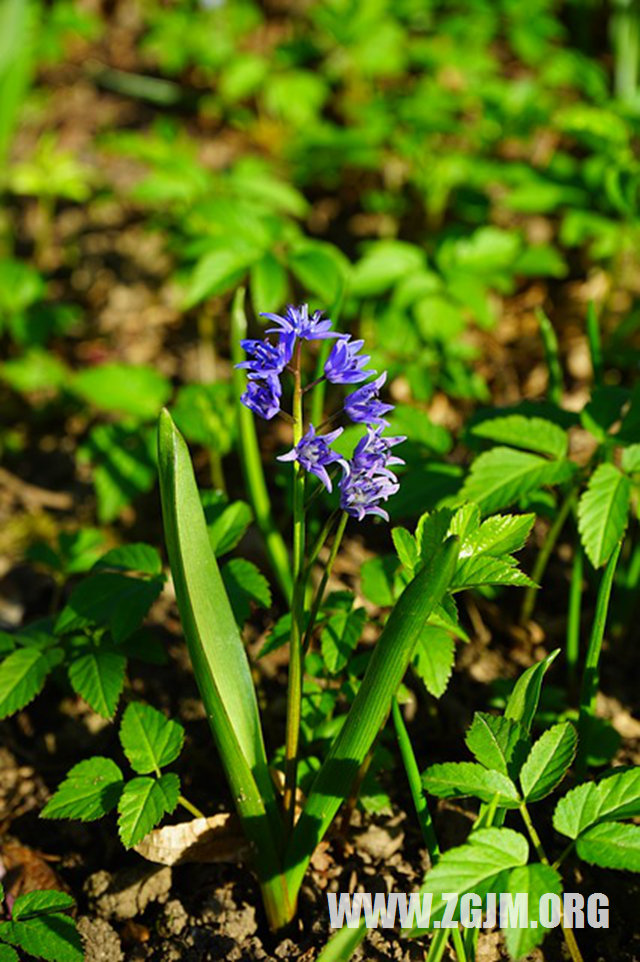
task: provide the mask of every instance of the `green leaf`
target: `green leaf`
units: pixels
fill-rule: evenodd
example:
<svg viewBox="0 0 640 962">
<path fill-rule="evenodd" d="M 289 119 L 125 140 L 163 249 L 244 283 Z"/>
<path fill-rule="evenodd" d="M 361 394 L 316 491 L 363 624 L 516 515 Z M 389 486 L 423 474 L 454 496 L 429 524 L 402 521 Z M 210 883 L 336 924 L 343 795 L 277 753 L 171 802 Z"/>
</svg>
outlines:
<svg viewBox="0 0 640 962">
<path fill-rule="evenodd" d="M 529 733 L 537 708 L 543 679 L 546 672 L 559 653 L 557 648 L 544 659 L 526 670 L 516 682 L 505 709 L 505 717 L 519 723 L 525 731 Z"/>
<path fill-rule="evenodd" d="M 231 289 L 238 283 L 249 268 L 261 255 L 259 249 L 221 247 L 208 252 L 198 261 L 185 289 L 184 307 L 188 309 L 208 298 Z"/>
<path fill-rule="evenodd" d="M 421 632 L 418 639 L 413 660 L 413 665 L 415 670 L 432 696 L 439 699 L 446 689 L 452 672 L 455 659 L 455 644 L 450 632 L 439 627 L 427 626 Z"/>
<path fill-rule="evenodd" d="M 425 262 L 424 254 L 420 248 L 407 242 L 391 240 L 382 240 L 370 244 L 365 254 L 353 267 L 349 288 L 350 294 L 358 298 L 374 296 L 383 293 L 408 274 L 421 269 Z"/>
<path fill-rule="evenodd" d="M 529 853 L 529 846 L 524 836 L 510 829 L 500 828 L 489 828 L 475 831 L 466 843 L 451 849 L 442 854 L 436 865 L 429 871 L 420 890 L 421 894 L 432 894 L 434 898 L 434 910 L 431 915 L 431 923 L 440 919 L 445 909 L 445 903 L 437 904 L 443 893 L 455 893 L 461 895 L 470 891 L 483 897 L 489 892 L 501 891 L 506 880 L 505 873 L 511 869 L 526 865 Z M 414 937 L 424 934 L 424 930 L 413 928 L 409 934 Z"/>
<path fill-rule="evenodd" d="M 8 655 L 0 666 L 0 718 L 6 717 L 20 710 L 33 700 L 42 689 L 48 673 L 51 667 L 51 663 L 43 653 L 33 648 L 21 648 Z"/>
<path fill-rule="evenodd" d="M 117 569 L 152 575 L 162 575 L 162 560 L 156 548 L 142 542 L 120 546 L 110 550 L 100 557 L 93 567 L 95 571 L 106 569 Z"/>
<path fill-rule="evenodd" d="M 81 962 L 84 958 L 84 949 L 74 921 L 65 915 L 54 913 L 21 922 L 0 922 L 0 939 L 20 948 L 26 953 L 51 962 Z"/>
<path fill-rule="evenodd" d="M 182 749 L 184 738 L 184 729 L 177 721 L 168 719 L 159 711 L 148 705 L 138 702 L 133 702 L 125 710 L 120 727 L 119 737 L 126 756 L 134 770 L 139 774 L 155 772 L 175 761 Z"/>
<path fill-rule="evenodd" d="M 55 632 L 59 635 L 94 625 L 107 626 L 116 642 L 124 640 L 140 625 L 153 603 L 161 593 L 164 578 L 144 579 L 108 572 L 100 572 L 89 576 L 74 588 L 55 625 Z"/>
<path fill-rule="evenodd" d="M 469 474 L 460 493 L 462 499 L 473 501 L 479 504 L 484 513 L 489 513 L 508 506 L 528 494 L 545 485 L 555 485 L 568 480 L 574 472 L 575 466 L 569 461 L 550 461 L 537 455 L 504 447 L 497 447 L 480 455 L 473 463 Z"/>
<path fill-rule="evenodd" d="M 314 241 L 307 241 L 295 247 L 289 255 L 289 265 L 292 272 L 307 290 L 319 297 L 328 305 L 337 304 L 342 296 L 349 267 L 348 262 L 338 249 L 326 242 Z"/>
<path fill-rule="evenodd" d="M 94 711 L 105 718 L 110 719 L 115 713 L 124 684 L 127 660 L 124 655 L 112 650 L 106 650 L 100 647 L 94 647 L 86 653 L 74 658 L 68 669 L 69 680 L 75 692 L 83 697 Z"/>
<path fill-rule="evenodd" d="M 578 527 L 583 546 L 591 562 L 597 569 L 606 563 L 615 547 L 622 538 L 627 527 L 631 493 L 631 481 L 611 463 L 604 463 L 599 466 L 591 477 L 578 505 Z"/>
<path fill-rule="evenodd" d="M 547 930 L 539 925 L 539 906 L 542 895 L 550 892 L 562 897 L 563 889 L 561 875 L 551 866 L 540 863 L 534 863 L 515 868 L 509 874 L 505 891 L 515 896 L 519 893 L 528 893 L 528 916 L 523 927 L 503 927 L 506 942 L 509 954 L 512 959 L 517 960 L 528 954 L 541 943 Z M 531 921 L 536 922 L 535 928 L 530 925 Z"/>
<path fill-rule="evenodd" d="M 489 803 L 498 795 L 498 805 L 511 808 L 517 807 L 519 800 L 518 790 L 509 777 L 496 770 L 488 770 L 481 765 L 473 762 L 433 764 L 422 774 L 422 782 L 426 791 L 441 798 L 461 798 L 473 796 Z"/>
<path fill-rule="evenodd" d="M 520 550 L 524 545 L 535 520 L 535 515 L 530 513 L 519 515 L 494 515 L 485 519 L 476 530 L 472 531 L 463 542 L 460 555 L 464 555 L 467 550 L 493 556 L 503 556 Z"/>
<path fill-rule="evenodd" d="M 0 379 L 6 382 L 15 391 L 24 394 L 61 388 L 68 381 L 69 373 L 66 367 L 55 355 L 42 349 L 33 348 L 22 356 L 0 364 Z"/>
<path fill-rule="evenodd" d="M 128 782 L 123 789 L 118 805 L 119 816 L 118 821 L 120 839 L 126 848 L 131 848 L 137 844 L 158 824 L 165 814 L 171 814 L 176 808 L 180 791 L 180 782 L 176 773 L 166 773 L 157 779 L 146 777 L 137 777 Z"/>
<path fill-rule="evenodd" d="M 211 384 L 191 384 L 181 387 L 171 411 L 177 425 L 187 439 L 223 456 L 231 450 L 236 432 L 237 420 L 230 384 L 219 381 Z"/>
<path fill-rule="evenodd" d="M 221 570 L 222 579 L 236 620 L 242 626 L 249 616 L 252 602 L 264 607 L 271 607 L 271 592 L 269 583 L 265 577 L 253 563 L 241 558 L 234 558 L 223 566 Z"/>
<path fill-rule="evenodd" d="M 0 944 L 0 962 L 20 962 L 19 957 L 14 949 L 7 945 Z"/>
<path fill-rule="evenodd" d="M 466 588 L 488 585 L 521 586 L 531 586 L 535 583 L 525 574 L 517 568 L 515 560 L 509 557 L 503 558 L 498 558 L 487 555 L 474 555 L 465 559 L 460 563 L 451 590 L 459 591 Z"/>
<path fill-rule="evenodd" d="M 13 922 L 23 921 L 31 917 L 72 908 L 75 904 L 73 897 L 64 892 L 53 890 L 39 890 L 20 895 L 16 899 L 11 912 Z"/>
<path fill-rule="evenodd" d="M 166 411 L 160 417 L 158 437 L 158 458 L 165 538 L 181 617 L 193 667 L 212 732 L 246 833 L 257 851 L 256 864 L 260 872 L 277 873 L 280 863 L 279 846 L 282 824 L 267 763 L 255 692 L 248 660 L 209 540 L 205 519 L 187 447 Z"/>
<path fill-rule="evenodd" d="M 401 683 L 412 656 L 416 638 L 435 608 L 444 596 L 453 573 L 458 551 L 457 539 L 452 538 L 436 548 L 424 566 L 404 590 L 390 615 L 368 661 L 366 671 L 345 721 L 332 744 L 308 795 L 307 802 L 293 832 L 285 857 L 287 884 L 290 892 L 297 892 L 312 853 L 331 823 L 343 801 L 348 795 L 358 771 L 389 713 L 392 699 Z"/>
<path fill-rule="evenodd" d="M 78 763 L 69 772 L 41 813 L 41 818 L 64 818 L 91 821 L 102 817 L 116 806 L 124 784 L 122 773 L 117 765 L 109 758 L 97 756 Z"/>
<path fill-rule="evenodd" d="M 529 451 L 545 454 L 558 459 L 566 456 L 568 447 L 568 435 L 561 427 L 545 419 L 514 414 L 503 417 L 492 417 L 472 426 L 470 430 L 472 435 Z"/>
<path fill-rule="evenodd" d="M 624 449 L 623 448 L 621 462 L 623 470 L 630 474 L 634 474 L 640 472 L 640 442 L 629 446 Z"/>
<path fill-rule="evenodd" d="M 640 872 L 640 826 L 613 822 L 609 822 L 593 826 L 580 836 L 576 845 L 577 854 L 587 862 L 604 868 L 619 869 L 636 872 Z"/>
<path fill-rule="evenodd" d="M 574 758 L 577 746 L 577 736 L 574 726 L 569 722 L 563 722 L 548 729 L 535 743 L 520 772 L 520 781 L 525 801 L 530 802 L 539 800 L 552 792 L 563 779 Z"/>
<path fill-rule="evenodd" d="M 397 527 L 392 529 L 391 533 L 393 542 L 402 565 L 412 574 L 418 563 L 419 559 L 418 547 L 415 539 L 408 530 L 402 527 Z"/>
<path fill-rule="evenodd" d="M 228 504 L 225 499 L 218 497 L 216 492 L 202 492 L 202 499 L 210 543 L 217 558 L 234 549 L 242 538 L 253 517 L 251 509 L 244 501 L 236 501 Z"/>
<path fill-rule="evenodd" d="M 113 362 L 85 369 L 74 376 L 69 383 L 69 389 L 101 410 L 113 411 L 145 421 L 155 418 L 171 393 L 171 383 L 154 368 L 141 365 L 132 365 Z"/>
<path fill-rule="evenodd" d="M 598 783 L 583 783 L 570 791 L 560 799 L 554 811 L 553 824 L 556 831 L 573 839 L 597 823 L 640 816 L 640 766 L 611 775 Z"/>
<path fill-rule="evenodd" d="M 92 429 L 88 438 L 78 451 L 78 459 L 82 462 L 89 462 L 93 467 L 93 478 L 98 500 L 98 517 L 101 522 L 110 522 L 137 497 L 152 487 L 157 474 L 151 451 L 154 439 L 151 430 L 129 427 L 122 424 L 100 424 Z"/>
<path fill-rule="evenodd" d="M 390 556 L 378 556 L 365 562 L 360 569 L 362 582 L 361 586 L 364 596 L 373 603 L 382 607 L 390 607 L 394 602 L 394 576 L 398 566 L 397 558 Z"/>
<path fill-rule="evenodd" d="M 288 299 L 288 281 L 285 269 L 271 252 L 266 252 L 263 257 L 252 265 L 250 271 L 250 285 L 252 305 L 256 314 L 263 312 L 277 312 Z"/>
<path fill-rule="evenodd" d="M 467 745 L 478 761 L 487 768 L 496 770 L 513 779 L 517 776 L 529 746 L 529 737 L 520 724 L 512 719 L 480 712 L 476 712 L 465 739 Z"/>
<path fill-rule="evenodd" d="M 330 674 L 336 674 L 344 669 L 359 639 L 366 621 L 366 610 L 361 607 L 351 611 L 338 611 L 328 619 L 321 633 L 321 647 L 323 660 Z"/>
</svg>

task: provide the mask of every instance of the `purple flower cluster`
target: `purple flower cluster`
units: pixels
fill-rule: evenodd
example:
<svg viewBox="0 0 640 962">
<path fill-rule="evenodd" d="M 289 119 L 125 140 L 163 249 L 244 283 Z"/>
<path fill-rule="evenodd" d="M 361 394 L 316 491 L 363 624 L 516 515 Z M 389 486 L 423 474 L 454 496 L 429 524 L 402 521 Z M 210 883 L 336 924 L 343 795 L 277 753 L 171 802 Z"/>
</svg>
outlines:
<svg viewBox="0 0 640 962">
<path fill-rule="evenodd" d="M 307 304 L 297 307 L 289 306 L 284 315 L 270 314 L 263 315 L 277 325 L 266 332 L 279 335 L 275 345 L 268 340 L 243 340 L 242 345 L 250 358 L 236 366 L 247 371 L 248 385 L 241 399 L 244 404 L 261 417 L 269 420 L 279 413 L 282 392 L 280 377 L 293 359 L 296 339 L 307 340 L 336 339 L 324 367 L 324 378 L 334 384 L 355 384 L 366 382 L 346 397 L 343 411 L 353 423 L 366 425 L 367 433 L 357 445 L 351 461 L 344 460 L 330 445 L 344 432 L 342 428 L 320 435 L 312 425 L 295 447 L 280 457 L 280 461 L 296 461 L 308 472 L 314 474 L 328 490 L 332 491 L 332 481 L 327 469 L 332 464 L 340 465 L 343 473 L 339 484 L 341 508 L 359 521 L 369 514 L 389 519 L 388 514 L 380 505 L 398 490 L 398 480 L 390 467 L 405 463 L 391 453 L 392 447 L 404 441 L 405 437 L 385 437 L 382 430 L 389 425 L 385 417 L 393 409 L 393 405 L 382 402 L 379 395 L 388 375 L 365 369 L 371 357 L 359 354 L 365 342 L 332 331 L 332 322 L 317 310 L 310 316 Z"/>
</svg>

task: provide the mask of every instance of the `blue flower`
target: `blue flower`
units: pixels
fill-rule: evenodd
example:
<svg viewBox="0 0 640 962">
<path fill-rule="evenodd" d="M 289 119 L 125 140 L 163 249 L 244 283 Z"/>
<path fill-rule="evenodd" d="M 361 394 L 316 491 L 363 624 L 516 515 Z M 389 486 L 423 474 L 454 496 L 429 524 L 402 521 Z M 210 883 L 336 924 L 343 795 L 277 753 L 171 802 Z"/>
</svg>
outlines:
<svg viewBox="0 0 640 962">
<path fill-rule="evenodd" d="M 331 331 L 332 323 L 331 319 L 323 319 L 323 312 L 316 310 L 310 318 L 308 304 L 304 304 L 297 308 L 291 305 L 287 307 L 284 317 L 276 314 L 268 313 L 260 314 L 264 317 L 275 322 L 279 327 L 267 329 L 267 333 L 276 332 L 294 335 L 306 340 L 323 339 L 341 336 Z"/>
<path fill-rule="evenodd" d="M 385 501 L 399 490 L 398 481 L 390 471 L 384 469 L 379 472 L 365 471 L 349 472 L 344 475 L 340 483 L 340 507 L 350 515 L 360 521 L 367 515 L 377 515 L 388 521 L 390 516 L 380 505 L 380 501 Z"/>
<path fill-rule="evenodd" d="M 277 376 L 269 375 L 264 381 L 250 380 L 245 391 L 241 397 L 241 402 L 259 416 L 269 421 L 280 411 L 281 385 Z"/>
<path fill-rule="evenodd" d="M 324 435 L 318 435 L 311 424 L 309 430 L 295 447 L 285 454 L 278 457 L 279 461 L 298 461 L 304 469 L 315 475 L 324 484 L 328 491 L 332 492 L 332 484 L 326 468 L 330 464 L 339 462 L 345 471 L 349 470 L 347 462 L 336 452 L 328 446 L 343 433 L 343 427 Z"/>
<path fill-rule="evenodd" d="M 379 392 L 386 380 L 387 375 L 385 371 L 375 380 L 365 385 L 353 392 L 345 398 L 344 410 L 352 421 L 356 423 L 387 425 L 384 415 L 393 410 L 393 405 L 383 403 L 379 399 Z"/>
<path fill-rule="evenodd" d="M 363 340 L 352 341 L 349 335 L 340 337 L 333 346 L 324 367 L 324 373 L 329 382 L 346 384 L 362 382 L 377 372 L 362 370 L 368 362 L 371 357 L 366 355 L 357 356 L 364 344 Z"/>
<path fill-rule="evenodd" d="M 376 428 L 368 427 L 367 434 L 358 443 L 354 451 L 351 468 L 354 473 L 361 471 L 378 471 L 385 470 L 392 466 L 405 464 L 404 460 L 391 453 L 391 448 L 405 441 L 406 436 L 397 436 L 393 437 L 383 436 L 384 425 L 380 425 Z"/>
<path fill-rule="evenodd" d="M 269 377 L 267 376 L 280 375 L 291 359 L 293 351 L 295 336 L 290 334 L 281 334 L 276 346 L 267 340 L 255 340 L 247 339 L 241 341 L 241 345 L 251 359 L 234 365 L 240 369 L 247 369 L 249 379 Z"/>
</svg>

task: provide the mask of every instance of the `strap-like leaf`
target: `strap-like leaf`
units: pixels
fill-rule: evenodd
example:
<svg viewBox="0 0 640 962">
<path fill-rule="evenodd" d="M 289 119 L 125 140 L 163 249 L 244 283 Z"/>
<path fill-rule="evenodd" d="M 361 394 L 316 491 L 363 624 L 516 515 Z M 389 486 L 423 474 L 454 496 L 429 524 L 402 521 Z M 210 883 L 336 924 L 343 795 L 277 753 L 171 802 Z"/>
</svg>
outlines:
<svg viewBox="0 0 640 962">
<path fill-rule="evenodd" d="M 296 893 L 316 844 L 321 840 L 343 801 L 347 796 L 360 767 L 389 713 L 392 698 L 401 682 L 413 653 L 417 638 L 434 608 L 440 602 L 452 578 L 459 548 L 458 539 L 452 538 L 433 552 L 425 565 L 404 590 L 393 610 L 374 649 L 364 678 L 345 722 L 314 782 L 305 808 L 295 828 L 285 859 L 290 892 Z"/>
</svg>

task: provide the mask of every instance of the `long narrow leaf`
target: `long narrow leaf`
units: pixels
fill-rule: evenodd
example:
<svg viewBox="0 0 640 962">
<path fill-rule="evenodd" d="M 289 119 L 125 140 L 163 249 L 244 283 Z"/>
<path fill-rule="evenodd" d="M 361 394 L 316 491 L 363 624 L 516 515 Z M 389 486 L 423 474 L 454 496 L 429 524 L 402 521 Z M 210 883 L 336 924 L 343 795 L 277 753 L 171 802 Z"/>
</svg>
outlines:
<svg viewBox="0 0 640 962">
<path fill-rule="evenodd" d="M 427 563 L 406 588 L 397 603 L 372 654 L 365 676 L 345 722 L 314 782 L 305 808 L 297 824 L 285 857 L 285 863 L 292 900 L 294 899 L 315 846 L 321 840 L 343 801 L 348 795 L 355 776 L 388 715 L 392 698 L 402 680 L 420 633 L 432 611 L 442 598 L 453 576 L 459 547 L 458 538 L 450 538 L 435 551 Z"/>
<path fill-rule="evenodd" d="M 180 613 L 192 663 L 211 727 L 233 794 L 235 803 L 249 837 L 257 846 L 257 862 L 272 855 L 271 872 L 277 862 L 276 852 L 282 828 L 273 786 L 268 770 L 256 698 L 248 661 L 209 540 L 203 512 L 187 447 L 168 412 L 162 411 L 159 427 L 159 472 L 165 535 Z"/>
</svg>

